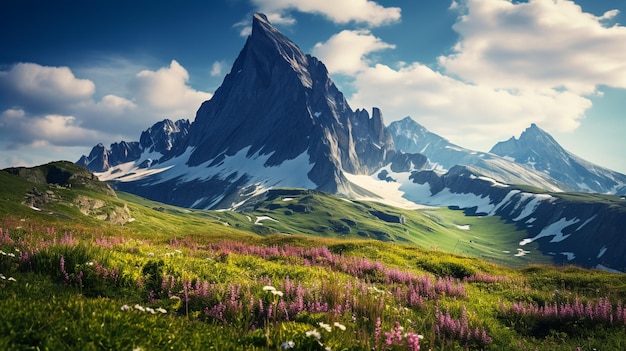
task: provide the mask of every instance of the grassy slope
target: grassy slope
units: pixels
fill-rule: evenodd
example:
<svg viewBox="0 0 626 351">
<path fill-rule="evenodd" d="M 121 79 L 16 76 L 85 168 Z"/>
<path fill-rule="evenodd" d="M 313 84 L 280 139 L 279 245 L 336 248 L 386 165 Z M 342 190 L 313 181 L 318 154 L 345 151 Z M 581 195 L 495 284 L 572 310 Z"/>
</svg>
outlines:
<svg viewBox="0 0 626 351">
<path fill-rule="evenodd" d="M 626 345 L 624 322 L 611 325 L 601 320 L 544 318 L 512 314 L 508 308 L 514 303 L 548 305 L 556 302 L 571 304 L 577 299 L 593 305 L 606 298 L 616 312 L 626 295 L 626 276 L 571 267 L 527 266 L 521 269 L 492 264 L 496 262 L 518 267 L 538 258 L 534 256 L 512 257 L 517 243 L 524 235 L 493 217 L 464 217 L 462 212 L 445 209 L 401 210 L 373 203 L 353 202 L 319 194 L 275 198 L 248 214 L 188 210 L 149 201 L 129 194 L 119 194 L 116 199 L 88 189 L 56 190 L 63 198 L 70 199 L 77 193 L 105 199 L 113 204 L 127 205 L 136 220 L 118 227 L 84 216 L 71 206 L 59 202 L 39 212 L 19 204 L 28 189 L 43 187 L 0 172 L 0 250 L 0 274 L 13 280 L 0 280 L 0 306 L 5 317 L 0 324 L 0 348 L 5 349 L 159 349 L 280 349 L 281 342 L 294 341 L 300 349 L 318 350 L 322 344 L 337 349 L 368 350 L 372 348 L 402 350 L 407 346 L 386 346 L 375 338 L 375 319 L 381 318 L 383 332 L 391 331 L 396 320 L 409 332 L 423 333 L 422 348 L 453 350 L 469 349 L 512 350 L 526 349 L 557 350 L 623 349 Z M 266 307 L 280 300 L 260 288 L 270 283 L 285 292 L 284 300 L 293 304 L 296 290 L 289 290 L 288 281 L 310 292 L 304 301 L 351 304 L 349 312 L 301 312 L 287 320 L 282 316 L 264 317 L 257 309 L 238 309 L 227 303 L 235 296 L 244 306 L 262 299 Z M 462 288 L 465 294 L 420 292 L 420 303 L 409 303 L 406 296 L 409 284 L 396 280 L 399 273 L 432 281 L 446 277 L 479 277 L 477 281 L 451 283 Z M 436 331 L 438 313 L 450 313 L 451 319 L 462 320 L 462 309 L 466 309 L 470 327 L 485 330 L 493 342 L 483 343 Z M 372 209 L 405 216 L 406 225 L 386 223 L 368 213 Z M 386 233 L 396 244 L 367 239 L 357 233 Z M 133 309 L 134 304 L 163 308 L 169 313 L 153 315 Z M 194 286 L 207 281 L 213 292 L 204 298 L 196 288 L 184 288 L 186 280 Z M 339 234 L 329 229 L 349 218 L 350 234 Z M 308 206 L 308 213 L 286 214 L 288 204 Z M 346 332 L 334 327 L 330 333 L 321 329 L 319 322 L 345 324 Z M 172 279 L 171 291 L 161 290 L 158 278 Z M 305 335 L 313 329 L 321 332 L 320 341 Z M 316 250 L 320 247 L 328 248 L 311 255 L 297 250 Z M 66 277 L 60 268 L 60 257 L 65 258 Z M 254 224 L 259 216 L 276 218 Z M 189 302 L 184 304 L 168 298 L 172 295 Z M 213 312 L 226 305 L 220 318 Z M 121 311 L 123 305 L 131 306 L 131 311 Z M 470 231 L 456 227 L 469 225 Z"/>
</svg>

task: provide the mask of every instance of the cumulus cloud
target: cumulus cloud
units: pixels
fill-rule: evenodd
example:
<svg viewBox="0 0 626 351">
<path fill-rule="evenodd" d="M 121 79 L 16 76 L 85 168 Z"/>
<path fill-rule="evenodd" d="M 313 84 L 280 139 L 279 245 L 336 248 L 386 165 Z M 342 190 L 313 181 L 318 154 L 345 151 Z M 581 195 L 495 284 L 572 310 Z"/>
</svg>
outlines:
<svg viewBox="0 0 626 351">
<path fill-rule="evenodd" d="M 445 75 L 419 63 L 414 63 L 396 69 L 380 64 L 371 67 L 358 74 L 354 85 L 358 87 L 356 92 L 350 99 L 351 105 L 365 107 L 375 101 L 382 110 L 387 121 L 394 120 L 410 115 L 432 130 L 464 146 L 468 143 L 476 145 L 486 142 L 485 149 L 494 142 L 493 137 L 509 137 L 512 131 L 521 131 L 533 122 L 539 123 L 545 129 L 562 131 L 576 128 L 587 109 L 591 107 L 590 100 L 567 91 L 559 92 L 552 90 L 539 91 L 531 90 L 514 92 L 507 90 L 469 84 Z"/>
<path fill-rule="evenodd" d="M 113 94 L 107 94 L 99 98 L 95 97 L 95 84 L 90 80 L 77 78 L 70 68 L 42 66 L 34 63 L 19 63 L 5 71 L 0 71 L 0 87 L 2 94 L 8 98 L 3 100 L 8 106 L 0 106 L 0 147 L 16 150 L 27 148 L 56 147 L 84 147 L 87 153 L 89 148 L 99 142 L 108 143 L 121 140 L 137 140 L 140 132 L 156 122 L 165 118 L 184 118 L 193 119 L 196 111 L 202 102 L 210 98 L 211 94 L 193 89 L 188 84 L 189 74 L 178 62 L 172 61 L 170 65 L 153 71 L 144 69 L 138 73 L 127 83 L 131 89 L 125 90 L 130 95 L 125 97 Z"/>
<path fill-rule="evenodd" d="M 288 11 L 295 10 L 301 12 L 319 14 L 338 24 L 345 24 L 350 22 L 354 22 L 366 24 L 370 26 L 381 26 L 399 21 L 401 17 L 401 9 L 397 7 L 384 7 L 373 1 L 367 0 L 338 1 L 334 0 L 318 0 L 314 1 L 306 0 L 251 0 L 258 10 L 265 13 L 270 21 L 277 24 L 291 24 L 296 23 L 294 19 L 288 15 Z"/>
<path fill-rule="evenodd" d="M 189 77 L 187 70 L 176 61 L 172 60 L 169 67 L 163 67 L 155 71 L 146 70 L 139 72 L 131 82 L 131 86 L 138 104 L 149 106 L 163 114 L 170 115 L 174 118 L 180 118 L 194 116 L 196 111 L 202 102 L 211 98 L 212 94 L 195 90 L 188 85 Z"/>
<path fill-rule="evenodd" d="M 462 13 L 454 27 L 461 39 L 454 48 L 453 54 L 439 58 L 440 65 L 450 74 L 456 75 L 469 82 L 498 88 L 515 89 L 564 89 L 580 94 L 590 94 L 595 92 L 598 85 L 626 88 L 626 27 L 617 25 L 607 26 L 607 22 L 614 18 L 619 12 L 613 9 L 601 16 L 585 13 L 580 6 L 571 1 L 533 0 L 526 2 L 514 2 L 499 0 L 467 0 L 463 6 L 456 6 Z"/>
<path fill-rule="evenodd" d="M 224 75 L 224 70 L 228 68 L 227 67 L 226 63 L 222 61 L 217 61 L 212 64 L 210 74 L 213 77 L 220 77 Z"/>
<path fill-rule="evenodd" d="M 331 72 L 354 72 L 355 78 L 349 85 L 355 93 L 349 98 L 351 106 L 368 108 L 373 105 L 381 108 L 388 122 L 410 115 L 430 129 L 464 146 L 487 150 L 496 142 L 518 132 L 534 122 L 551 132 L 566 132 L 576 129 L 592 105 L 589 95 L 602 93 L 597 88 L 603 85 L 620 88 L 626 88 L 626 28 L 616 24 L 608 25 L 618 12 L 614 10 L 599 16 L 586 13 L 572 1 L 532 0 L 528 2 L 513 2 L 505 0 L 469 0 L 451 2 L 450 11 L 459 11 L 459 16 L 454 28 L 459 34 L 459 39 L 450 55 L 439 57 L 437 66 L 427 66 L 418 62 L 398 63 L 394 66 L 373 63 L 364 59 L 368 46 L 355 43 L 352 54 L 348 49 L 335 57 L 319 49 L 319 54 L 327 56 L 329 60 L 322 59 Z M 341 47 L 334 36 L 319 48 Z M 367 42 L 376 42 L 369 33 Z"/>
<path fill-rule="evenodd" d="M 93 143 L 94 138 L 101 136 L 99 132 L 80 127 L 76 117 L 72 116 L 56 115 L 30 116 L 23 110 L 19 109 L 6 109 L 0 116 L 0 133 L 4 141 L 11 141 L 9 148 L 19 148 L 21 144 L 32 145 L 48 145 L 65 146 L 82 145 L 89 142 Z"/>
<path fill-rule="evenodd" d="M 0 71 L 0 92 L 16 106 L 27 106 L 32 110 L 42 111 L 52 109 L 65 109 L 76 103 L 89 99 L 95 93 L 95 85 L 89 80 L 76 78 L 68 67 L 53 67 L 43 66 L 33 63 L 18 63 L 6 71 Z"/>
<path fill-rule="evenodd" d="M 312 50 L 312 54 L 322 60 L 328 68 L 331 73 L 354 74 L 363 70 L 370 66 L 371 62 L 367 59 L 367 55 L 373 52 L 382 50 L 395 48 L 395 45 L 389 44 L 376 37 L 368 30 L 345 30 L 337 34 L 333 35 L 330 39 L 323 43 L 317 43 Z"/>
</svg>

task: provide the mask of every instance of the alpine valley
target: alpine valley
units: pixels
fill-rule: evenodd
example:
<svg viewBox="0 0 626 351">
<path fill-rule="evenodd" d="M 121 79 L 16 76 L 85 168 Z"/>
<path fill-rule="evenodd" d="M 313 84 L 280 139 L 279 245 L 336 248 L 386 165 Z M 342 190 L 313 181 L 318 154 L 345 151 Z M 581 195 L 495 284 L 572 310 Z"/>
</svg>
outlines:
<svg viewBox="0 0 626 351">
<path fill-rule="evenodd" d="M 143 131 L 138 141 L 113 143 L 109 148 L 99 144 L 77 162 L 117 189 L 163 203 L 193 209 L 224 209 L 242 211 L 266 200 L 271 189 L 290 188 L 310 189 L 355 200 L 369 200 L 405 209 L 440 207 L 462 210 L 465 215 L 477 217 L 494 216 L 525 234 L 510 251 L 510 255 L 532 254 L 529 244 L 542 255 L 553 257 L 554 262 L 626 272 L 626 241 L 623 234 L 626 223 L 626 175 L 597 166 L 566 151 L 547 133 L 534 124 L 516 138 L 496 144 L 489 153 L 472 151 L 453 144 L 423 127 L 410 117 L 385 125 L 382 112 L 375 106 L 371 111 L 353 110 L 331 79 L 323 63 L 300 50 L 298 46 L 281 33 L 261 14 L 254 14 L 251 34 L 222 84 L 211 98 L 200 106 L 193 122 L 164 120 Z"/>
</svg>

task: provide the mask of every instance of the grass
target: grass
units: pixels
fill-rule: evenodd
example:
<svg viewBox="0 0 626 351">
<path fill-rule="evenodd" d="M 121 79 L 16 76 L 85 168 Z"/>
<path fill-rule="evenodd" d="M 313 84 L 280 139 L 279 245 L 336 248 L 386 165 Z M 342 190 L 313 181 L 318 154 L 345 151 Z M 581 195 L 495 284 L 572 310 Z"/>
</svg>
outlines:
<svg viewBox="0 0 626 351">
<path fill-rule="evenodd" d="M 465 217 L 462 212 L 445 209 L 402 210 L 374 203 L 347 200 L 311 191 L 287 190 L 259 203 L 245 213 L 189 210 L 157 203 L 122 193 L 115 198 L 92 188 L 53 189 L 64 201 L 50 202 L 37 212 L 21 204 L 24 193 L 36 186 L 43 192 L 49 188 L 0 172 L 0 283 L 0 350 L 151 350 L 155 349 L 276 350 L 292 349 L 307 350 L 415 350 L 418 341 L 422 350 L 563 350 L 624 349 L 626 343 L 625 276 L 596 270 L 536 264 L 544 259 L 531 248 L 529 256 L 515 257 L 513 250 L 525 234 L 493 217 Z M 112 207 L 127 206 L 134 220 L 117 226 L 84 215 L 71 204 L 77 194 L 102 200 Z M 565 311 L 573 306 L 584 306 L 579 314 L 566 315 Z M 402 216 L 403 224 L 392 221 Z M 274 218 L 255 223 L 258 218 Z"/>
</svg>

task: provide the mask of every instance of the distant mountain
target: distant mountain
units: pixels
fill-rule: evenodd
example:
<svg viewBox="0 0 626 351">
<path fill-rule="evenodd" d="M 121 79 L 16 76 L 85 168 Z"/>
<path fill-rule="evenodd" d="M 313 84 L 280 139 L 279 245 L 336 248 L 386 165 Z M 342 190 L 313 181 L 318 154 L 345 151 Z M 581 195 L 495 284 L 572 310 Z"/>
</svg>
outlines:
<svg viewBox="0 0 626 351">
<path fill-rule="evenodd" d="M 432 169 L 446 171 L 458 165 L 468 166 L 480 173 L 504 183 L 513 184 L 526 184 L 553 191 L 572 190 L 566 185 L 559 182 L 548 175 L 494 154 L 479 152 L 467 149 L 451 143 L 446 139 L 429 131 L 410 117 L 406 117 L 399 121 L 392 122 L 388 128 L 397 149 L 407 153 L 419 153 L 428 157 Z"/>
<path fill-rule="evenodd" d="M 626 194 L 626 175 L 601 167 L 585 160 L 569 152 L 559 145 L 552 136 L 540 128 L 535 123 L 524 131 L 518 139 L 512 136 L 509 140 L 497 143 L 490 152 L 514 161 L 546 174 L 578 191 L 601 193 Z"/>
<path fill-rule="evenodd" d="M 553 192 L 526 186 L 516 186 L 503 183 L 479 173 L 473 168 L 465 166 L 455 166 L 446 172 L 427 170 L 408 172 L 395 172 L 387 168 L 381 171 L 389 183 L 387 192 L 391 194 L 390 189 L 400 192 L 404 198 L 412 202 L 428 206 L 443 207 L 463 210 L 465 214 L 472 216 L 497 216 L 526 233 L 526 238 L 510 243 L 512 247 L 517 246 L 517 251 L 511 250 L 510 255 L 534 255 L 537 250 L 544 255 L 553 255 L 555 263 L 575 264 L 586 267 L 609 268 L 626 272 L 626 264 L 623 253 L 626 248 L 626 239 L 623 234 L 623 229 L 626 225 L 626 197 L 622 196 L 582 193 Z"/>
<path fill-rule="evenodd" d="M 164 160 L 173 156 L 177 146 L 183 145 L 187 137 L 190 125 L 189 121 L 182 119 L 175 122 L 165 118 L 165 120 L 158 122 L 142 133 L 139 142 L 126 142 L 124 141 L 111 144 L 109 150 L 101 143 L 93 147 L 89 155 L 81 157 L 76 163 L 89 169 L 95 172 L 105 172 L 118 165 L 136 161 L 143 157 L 142 163 L 137 167 L 145 168 L 157 164 L 160 160 Z M 150 154 L 150 158 L 145 156 Z"/>
<path fill-rule="evenodd" d="M 427 161 L 422 155 L 405 156 L 394 150 L 392 138 L 384 124 L 381 111 L 374 107 L 371 115 L 365 110 L 353 111 L 330 78 L 326 67 L 317 59 L 304 53 L 291 41 L 270 24 L 263 14 L 254 14 L 252 32 L 230 71 L 212 98 L 201 105 L 193 123 L 186 125 L 164 121 L 143 133 L 139 143 L 114 143 L 109 151 L 101 145 L 96 146 L 89 155 L 82 158 L 79 163 L 99 173 L 100 179 L 113 181 L 117 188 L 162 202 L 193 208 L 229 208 L 257 193 L 273 187 L 298 187 L 348 195 L 367 191 L 352 186 L 344 174 L 369 174 L 389 163 L 401 168 L 414 167 L 419 170 Z M 114 147 L 122 152 L 113 152 Z"/>
</svg>

